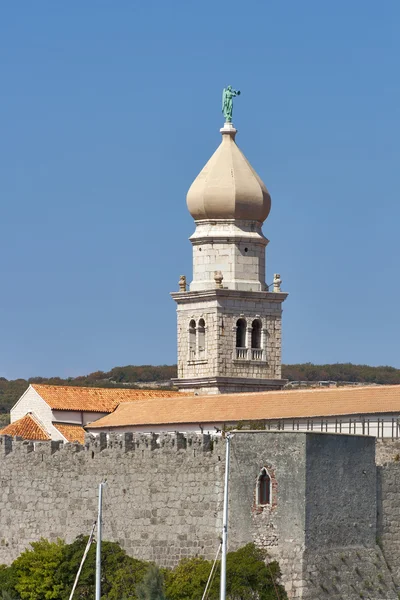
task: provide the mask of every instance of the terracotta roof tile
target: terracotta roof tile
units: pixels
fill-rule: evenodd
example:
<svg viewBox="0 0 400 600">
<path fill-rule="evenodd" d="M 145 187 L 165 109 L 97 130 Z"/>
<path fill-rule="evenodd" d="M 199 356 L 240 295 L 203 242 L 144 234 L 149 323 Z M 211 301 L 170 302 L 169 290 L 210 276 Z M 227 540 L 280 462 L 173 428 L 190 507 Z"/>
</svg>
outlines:
<svg viewBox="0 0 400 600">
<path fill-rule="evenodd" d="M 27 440 L 42 441 L 47 441 L 51 439 L 44 428 L 40 424 L 31 413 L 29 413 L 20 419 L 10 424 L 1 430 L 0 431 L 0 435 L 19 436 Z"/>
<path fill-rule="evenodd" d="M 89 429 L 104 427 L 115 427 L 135 425 L 150 425 L 196 423 L 219 423 L 252 420 L 311 417 L 322 417 L 326 416 L 377 413 L 400 413 L 400 385 L 388 386 L 343 387 L 327 389 L 289 390 L 255 393 L 231 394 L 169 398 L 165 400 L 154 399 L 120 404 L 114 413 L 106 416 L 90 424 Z"/>
<path fill-rule="evenodd" d="M 85 431 L 82 425 L 53 422 L 54 427 L 66 438 L 68 442 L 77 442 L 83 445 L 85 436 Z"/>
<path fill-rule="evenodd" d="M 31 384 L 32 387 L 52 409 L 111 413 L 122 402 L 133 401 L 138 399 L 153 398 L 167 398 L 172 396 L 176 396 L 176 392 L 161 390 L 137 389 L 103 388 L 66 386 L 59 386 L 40 384 Z"/>
</svg>

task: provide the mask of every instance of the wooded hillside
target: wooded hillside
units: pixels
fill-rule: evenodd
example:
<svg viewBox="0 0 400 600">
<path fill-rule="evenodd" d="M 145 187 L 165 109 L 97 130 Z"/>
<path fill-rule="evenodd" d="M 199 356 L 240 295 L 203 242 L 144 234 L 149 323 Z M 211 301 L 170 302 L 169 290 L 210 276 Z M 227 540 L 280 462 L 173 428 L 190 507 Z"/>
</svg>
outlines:
<svg viewBox="0 0 400 600">
<path fill-rule="evenodd" d="M 8 380 L 0 377 L 0 414 L 8 413 L 10 409 L 26 389 L 30 383 L 44 383 L 56 385 L 63 385 L 109 387 L 136 387 L 141 384 L 154 382 L 156 386 L 163 382 L 168 386 L 171 378 L 176 377 L 176 365 L 168 365 L 154 366 L 150 365 L 134 366 L 129 365 L 122 367 L 115 367 L 108 372 L 98 371 L 85 376 L 79 376 L 75 378 L 62 379 L 58 377 L 50 378 L 35 377 L 27 380 L 26 379 Z M 400 369 L 387 366 L 372 367 L 367 365 L 339 364 L 317 365 L 310 363 L 283 365 L 282 377 L 291 381 L 315 381 L 328 380 L 340 382 L 359 382 L 383 384 L 400 384 Z"/>
</svg>

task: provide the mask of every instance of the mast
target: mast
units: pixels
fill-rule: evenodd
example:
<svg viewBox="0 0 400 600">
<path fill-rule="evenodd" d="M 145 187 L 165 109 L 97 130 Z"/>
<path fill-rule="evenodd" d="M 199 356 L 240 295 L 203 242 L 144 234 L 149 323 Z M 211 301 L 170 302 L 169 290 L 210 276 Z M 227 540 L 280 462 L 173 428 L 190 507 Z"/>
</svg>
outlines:
<svg viewBox="0 0 400 600">
<path fill-rule="evenodd" d="M 105 484 L 105 481 L 99 484 L 98 507 L 97 530 L 96 560 L 96 575 L 95 596 L 95 600 L 100 600 L 101 596 L 101 552 L 102 530 L 102 506 L 103 488 Z"/>
<path fill-rule="evenodd" d="M 226 438 L 225 474 L 224 489 L 223 517 L 222 540 L 221 570 L 220 591 L 220 600 L 226 600 L 226 559 L 227 555 L 228 523 L 228 503 L 229 497 L 228 493 L 229 477 L 230 453 L 230 445 L 232 434 L 227 433 Z"/>
</svg>

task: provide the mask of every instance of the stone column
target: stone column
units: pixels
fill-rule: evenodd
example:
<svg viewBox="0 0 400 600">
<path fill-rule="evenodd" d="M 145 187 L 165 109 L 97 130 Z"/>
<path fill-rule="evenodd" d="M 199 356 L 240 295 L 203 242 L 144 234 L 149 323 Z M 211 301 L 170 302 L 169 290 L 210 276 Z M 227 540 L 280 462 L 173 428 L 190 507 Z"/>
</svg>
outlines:
<svg viewBox="0 0 400 600">
<path fill-rule="evenodd" d="M 269 359 L 267 351 L 268 341 L 268 331 L 266 327 L 263 327 L 261 331 L 261 346 L 263 354 L 262 358 L 264 361 L 268 361 Z"/>
<path fill-rule="evenodd" d="M 246 338 L 247 358 L 247 359 L 251 359 L 252 358 L 251 354 L 252 340 L 252 326 L 247 325 Z"/>
</svg>

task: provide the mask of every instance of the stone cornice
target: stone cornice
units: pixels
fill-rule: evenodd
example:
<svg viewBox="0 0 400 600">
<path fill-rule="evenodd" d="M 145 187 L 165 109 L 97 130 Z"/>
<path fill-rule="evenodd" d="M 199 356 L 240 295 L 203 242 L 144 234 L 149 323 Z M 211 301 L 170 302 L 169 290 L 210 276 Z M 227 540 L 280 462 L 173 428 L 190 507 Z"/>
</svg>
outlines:
<svg viewBox="0 0 400 600">
<path fill-rule="evenodd" d="M 236 243 L 240 241 L 252 243 L 258 245 L 265 246 L 270 242 L 264 235 L 261 228 L 261 223 L 252 221 L 243 221 L 232 219 L 224 220 L 204 220 L 196 221 L 196 230 L 189 238 L 193 245 L 215 242 L 221 242 Z"/>
<path fill-rule="evenodd" d="M 194 246 L 207 244 L 214 243 L 225 243 L 232 242 L 230 243 L 246 242 L 265 247 L 268 245 L 269 241 L 267 238 L 250 234 L 248 235 L 243 234 L 237 235 L 229 235 L 222 233 L 218 234 L 208 235 L 196 237 L 192 236 L 189 238 L 193 245 Z"/>
<path fill-rule="evenodd" d="M 187 378 L 175 378 L 171 380 L 173 384 L 181 388 L 192 387 L 194 388 L 199 387 L 211 387 L 221 385 L 230 385 L 251 387 L 265 389 L 266 385 L 272 389 L 280 389 L 287 383 L 287 379 L 263 379 L 240 377 L 211 376 L 209 377 Z"/>
<path fill-rule="evenodd" d="M 223 298 L 254 300 L 261 300 L 268 302 L 280 304 L 285 300 L 289 293 L 281 292 L 253 291 L 234 290 L 221 288 L 223 289 L 214 288 L 216 289 L 181 292 L 171 292 L 170 295 L 178 304 L 182 304 L 196 302 L 200 300 L 209 300 Z"/>
</svg>

